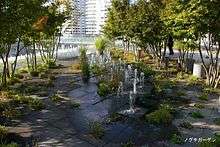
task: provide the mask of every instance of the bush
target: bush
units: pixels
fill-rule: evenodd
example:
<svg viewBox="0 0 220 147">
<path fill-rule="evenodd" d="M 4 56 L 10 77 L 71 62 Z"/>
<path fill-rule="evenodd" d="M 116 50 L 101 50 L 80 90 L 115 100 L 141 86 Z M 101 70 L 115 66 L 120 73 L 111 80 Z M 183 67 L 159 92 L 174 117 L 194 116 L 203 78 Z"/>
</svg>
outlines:
<svg viewBox="0 0 220 147">
<path fill-rule="evenodd" d="M 4 126 L 0 125 L 0 140 L 2 141 L 3 138 L 7 138 L 6 137 L 8 133 L 8 129 Z"/>
<path fill-rule="evenodd" d="M 219 125 L 220 127 L 220 118 L 215 118 L 213 122 L 217 125 Z"/>
<path fill-rule="evenodd" d="M 61 98 L 58 94 L 55 94 L 49 97 L 53 102 L 60 102 L 62 100 L 62 96 Z"/>
<path fill-rule="evenodd" d="M 193 86 L 193 85 L 197 85 L 199 82 L 199 80 L 196 76 L 190 75 L 187 80 L 188 85 Z"/>
<path fill-rule="evenodd" d="M 198 111 L 194 112 L 192 112 L 191 115 L 192 118 L 199 119 L 200 118 L 204 118 L 204 116 Z"/>
<path fill-rule="evenodd" d="M 32 71 L 34 70 L 30 71 L 30 75 L 33 77 L 38 77 L 39 75 L 39 71 Z"/>
<path fill-rule="evenodd" d="M 20 73 L 24 73 L 22 74 L 27 73 L 28 73 L 28 69 L 26 68 L 21 68 L 17 71 Z"/>
<path fill-rule="evenodd" d="M 91 68 L 91 72 L 96 76 L 101 76 L 105 71 L 105 69 L 104 68 L 99 66 L 100 65 L 94 64 Z"/>
<path fill-rule="evenodd" d="M 203 95 L 198 96 L 198 100 L 199 99 L 203 101 L 208 101 L 208 94 L 206 93 L 201 94 Z"/>
<path fill-rule="evenodd" d="M 90 75 L 90 69 L 87 56 L 86 55 L 87 50 L 85 48 L 81 48 L 80 51 L 80 65 L 82 72 L 82 79 L 84 83 L 87 83 L 89 81 Z"/>
<path fill-rule="evenodd" d="M 13 77 L 9 79 L 8 83 L 9 85 L 13 85 L 17 83 L 20 83 L 20 80 L 18 78 L 14 77 Z"/>
<path fill-rule="evenodd" d="M 30 98 L 29 105 L 30 108 L 34 110 L 38 110 L 36 111 L 42 110 L 45 106 L 41 100 L 37 99 Z"/>
<path fill-rule="evenodd" d="M 120 59 L 118 58 L 124 59 L 124 51 L 122 49 L 118 49 L 115 48 L 111 49 L 110 54 L 111 54 L 111 58 L 114 59 Z"/>
<path fill-rule="evenodd" d="M 195 104 L 194 105 L 195 108 L 202 109 L 206 107 L 202 104 L 197 103 Z"/>
<path fill-rule="evenodd" d="M 105 131 L 102 125 L 98 122 L 93 122 L 90 126 L 90 133 L 97 139 L 101 139 L 104 135 Z"/>
<path fill-rule="evenodd" d="M 97 49 L 100 55 L 104 55 L 103 54 L 106 49 L 108 42 L 106 38 L 102 37 L 98 37 L 95 42 L 96 49 Z"/>
<path fill-rule="evenodd" d="M 55 61 L 51 61 L 51 60 L 47 62 L 47 67 L 50 69 L 54 69 L 58 67 L 59 66 L 57 66 Z"/>
<path fill-rule="evenodd" d="M 7 144 L 0 144 L 0 147 L 18 147 L 20 146 L 16 143 L 11 143 Z"/>
<path fill-rule="evenodd" d="M 184 121 L 184 122 L 180 124 L 180 127 L 187 129 L 192 129 L 193 127 L 191 124 L 191 123 Z"/>
<path fill-rule="evenodd" d="M 146 117 L 145 117 L 148 122 L 154 124 L 161 124 L 168 125 L 172 123 L 172 119 L 173 117 L 171 113 L 172 113 L 172 108 L 168 105 L 161 105 L 159 109 L 151 113 L 146 115 Z"/>
<path fill-rule="evenodd" d="M 184 139 L 179 135 L 175 134 L 173 134 L 171 138 L 171 142 L 175 144 L 183 144 L 184 143 Z"/>
<path fill-rule="evenodd" d="M 19 79 L 23 79 L 25 77 L 21 74 L 15 74 L 14 77 Z"/>
<path fill-rule="evenodd" d="M 109 87 L 108 83 L 104 82 L 100 82 L 98 85 L 98 87 L 97 94 L 98 92 L 99 96 L 104 97 L 108 95 L 111 91 L 111 89 Z"/>
</svg>

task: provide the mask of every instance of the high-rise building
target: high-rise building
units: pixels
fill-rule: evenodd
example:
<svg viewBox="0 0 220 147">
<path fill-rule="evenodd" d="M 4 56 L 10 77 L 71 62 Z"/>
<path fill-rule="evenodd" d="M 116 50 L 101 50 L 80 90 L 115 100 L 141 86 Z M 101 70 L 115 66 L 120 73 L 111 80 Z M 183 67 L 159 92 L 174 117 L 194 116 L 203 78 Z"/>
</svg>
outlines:
<svg viewBox="0 0 220 147">
<path fill-rule="evenodd" d="M 106 19 L 107 10 L 111 3 L 111 0 L 72 0 L 72 5 L 74 5 L 75 11 L 73 19 L 66 22 L 63 27 L 63 31 L 62 31 L 64 35 L 71 35 L 92 36 L 99 35 L 101 32 L 102 26 L 103 26 Z"/>
</svg>

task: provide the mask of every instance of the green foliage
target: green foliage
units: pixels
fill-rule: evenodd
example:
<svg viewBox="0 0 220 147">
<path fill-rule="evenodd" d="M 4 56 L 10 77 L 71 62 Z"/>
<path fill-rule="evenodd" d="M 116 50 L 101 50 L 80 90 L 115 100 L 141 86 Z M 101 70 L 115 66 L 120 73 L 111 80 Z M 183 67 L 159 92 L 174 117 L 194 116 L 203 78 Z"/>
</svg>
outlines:
<svg viewBox="0 0 220 147">
<path fill-rule="evenodd" d="M 135 144 L 131 141 L 127 141 L 129 142 L 122 144 L 122 147 L 134 147 Z"/>
<path fill-rule="evenodd" d="M 217 125 L 219 125 L 220 127 L 220 118 L 215 118 L 213 122 Z"/>
<path fill-rule="evenodd" d="M 95 64 L 91 66 L 91 72 L 96 76 L 102 76 L 100 75 L 104 74 L 105 70 L 105 68 L 98 65 L 99 64 Z"/>
<path fill-rule="evenodd" d="M 8 133 L 8 129 L 4 126 L 0 125 L 0 139 L 2 142 L 2 139 L 6 137 Z"/>
<path fill-rule="evenodd" d="M 190 116 L 193 118 L 197 119 L 204 118 L 204 116 L 200 113 L 202 112 L 196 111 L 194 112 L 192 112 Z"/>
<path fill-rule="evenodd" d="M 187 84 L 190 86 L 197 85 L 199 82 L 200 80 L 195 76 L 191 75 L 189 76 L 188 76 L 187 80 Z"/>
<path fill-rule="evenodd" d="M 88 59 L 86 55 L 87 49 L 82 47 L 80 50 L 80 65 L 82 72 L 82 78 L 83 82 L 87 83 L 89 81 L 90 75 L 90 67 L 88 61 Z"/>
<path fill-rule="evenodd" d="M 145 117 L 148 122 L 153 124 L 157 124 L 170 125 L 172 122 L 172 117 L 173 119 L 172 112 L 173 111 L 172 108 L 170 106 L 165 104 L 166 105 L 161 105 L 158 110 L 155 111 L 151 113 L 146 115 Z"/>
<path fill-rule="evenodd" d="M 206 93 L 202 93 L 199 97 L 198 95 L 198 99 L 202 100 L 203 101 L 208 101 L 208 94 Z"/>
<path fill-rule="evenodd" d="M 108 95 L 110 92 L 111 94 L 111 90 L 108 83 L 106 82 L 100 82 L 98 85 L 98 89 L 97 94 L 98 92 L 99 96 L 104 97 Z"/>
<path fill-rule="evenodd" d="M 0 144 L 0 147 L 18 147 L 20 146 L 16 143 L 11 143 L 7 144 Z"/>
<path fill-rule="evenodd" d="M 197 103 L 193 105 L 195 106 L 193 107 L 200 109 L 204 109 L 205 107 L 203 104 Z"/>
<path fill-rule="evenodd" d="M 21 74 L 15 74 L 14 77 L 19 79 L 23 79 L 25 77 Z"/>
<path fill-rule="evenodd" d="M 112 113 L 109 118 L 109 122 L 116 122 L 122 120 L 123 117 L 121 117 L 123 116 L 117 113 Z"/>
<path fill-rule="evenodd" d="M 44 109 L 45 107 L 44 103 L 40 100 L 35 98 L 30 98 L 29 103 L 29 107 L 34 110 L 38 111 Z"/>
<path fill-rule="evenodd" d="M 141 71 L 144 72 L 145 76 L 145 77 L 149 77 L 154 75 L 157 73 L 155 71 L 146 64 L 142 62 L 139 62 L 133 65 Z"/>
<path fill-rule="evenodd" d="M 100 55 L 104 55 L 103 54 L 106 49 L 108 45 L 108 42 L 106 38 L 102 37 L 98 37 L 95 42 L 96 49 L 97 49 Z"/>
<path fill-rule="evenodd" d="M 90 131 L 91 135 L 93 135 L 93 137 L 97 138 L 95 139 L 100 139 L 104 136 L 105 130 L 102 125 L 98 122 L 92 122 L 90 125 Z"/>
<path fill-rule="evenodd" d="M 193 129 L 193 127 L 190 122 L 185 121 L 181 123 L 180 124 L 179 126 L 183 128 L 187 129 L 191 130 L 189 129 Z"/>
<path fill-rule="evenodd" d="M 31 72 L 30 70 L 30 75 L 33 77 L 38 77 L 39 75 L 39 71 L 36 71 L 32 70 Z"/>
<path fill-rule="evenodd" d="M 60 102 L 63 98 L 57 94 L 55 94 L 49 97 L 52 101 L 58 103 L 56 102 Z"/>
<path fill-rule="evenodd" d="M 124 59 L 124 51 L 122 49 L 116 48 L 114 48 L 110 50 L 111 58 L 114 59 Z"/>
<path fill-rule="evenodd" d="M 173 134 L 171 137 L 171 142 L 174 144 L 183 144 L 184 143 L 184 139 L 179 135 L 177 134 Z"/>
<path fill-rule="evenodd" d="M 13 85 L 17 83 L 18 83 L 22 82 L 17 78 L 15 77 L 13 77 L 9 79 L 8 82 L 9 85 Z"/>
</svg>

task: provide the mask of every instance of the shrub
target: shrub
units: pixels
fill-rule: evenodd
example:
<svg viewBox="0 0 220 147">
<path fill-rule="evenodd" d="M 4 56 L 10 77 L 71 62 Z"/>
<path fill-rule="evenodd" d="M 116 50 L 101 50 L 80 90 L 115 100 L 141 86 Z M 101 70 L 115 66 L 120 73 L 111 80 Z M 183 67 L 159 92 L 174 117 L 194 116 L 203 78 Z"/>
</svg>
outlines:
<svg viewBox="0 0 220 147">
<path fill-rule="evenodd" d="M 171 137 L 171 142 L 175 144 L 183 144 L 184 143 L 184 139 L 179 135 L 177 134 L 173 134 Z"/>
<path fill-rule="evenodd" d="M 40 110 L 41 110 L 45 107 L 44 103 L 40 100 L 35 98 L 34 100 L 33 98 L 29 101 L 29 105 L 31 109 L 39 111 Z"/>
<path fill-rule="evenodd" d="M 47 63 L 47 67 L 50 69 L 54 69 L 58 67 L 56 64 L 56 62 L 54 61 L 49 60 Z"/>
<path fill-rule="evenodd" d="M 9 85 L 13 85 L 17 83 L 20 83 L 20 80 L 18 78 L 14 77 L 13 77 L 9 79 L 8 83 Z"/>
<path fill-rule="evenodd" d="M 7 107 L 9 108 L 7 108 L 2 112 L 2 116 L 6 117 L 7 118 L 16 118 L 21 116 L 21 112 L 13 108 Z"/>
<path fill-rule="evenodd" d="M 171 113 L 172 112 L 172 108 L 168 105 L 161 105 L 159 109 L 151 113 L 146 115 L 146 117 L 145 117 L 148 122 L 154 124 L 162 124 L 167 125 L 171 124 L 172 120 L 172 116 L 173 117 Z"/>
<path fill-rule="evenodd" d="M 4 126 L 0 125 L 0 139 L 2 142 L 2 139 L 6 137 L 8 133 L 8 129 Z"/>
<path fill-rule="evenodd" d="M 188 85 L 193 86 L 193 85 L 197 85 L 199 82 L 199 80 L 196 76 L 190 75 L 187 80 Z"/>
<path fill-rule="evenodd" d="M 205 101 L 208 101 L 208 94 L 206 93 L 201 94 L 203 95 L 198 96 L 198 99 Z"/>
<path fill-rule="evenodd" d="M 197 103 L 195 104 L 194 105 L 195 108 L 202 109 L 206 107 L 202 104 Z"/>
<path fill-rule="evenodd" d="M 18 147 L 20 146 L 16 143 L 11 143 L 7 144 L 0 144 L 0 147 Z"/>
<path fill-rule="evenodd" d="M 91 72 L 96 76 L 100 76 L 104 73 L 105 69 L 104 68 L 99 66 L 100 65 L 94 64 L 91 68 Z"/>
<path fill-rule="evenodd" d="M 25 77 L 21 74 L 15 74 L 14 77 L 19 79 L 23 79 Z"/>
<path fill-rule="evenodd" d="M 217 125 L 219 125 L 220 127 L 220 118 L 215 118 L 213 122 Z"/>
<path fill-rule="evenodd" d="M 124 51 L 122 49 L 118 49 L 114 48 L 112 50 L 111 48 L 110 55 L 111 53 L 111 58 L 114 59 L 119 59 L 119 58 L 123 59 L 124 57 Z"/>
<path fill-rule="evenodd" d="M 108 95 L 111 91 L 110 92 L 111 88 L 110 90 L 108 83 L 104 82 L 100 82 L 98 85 L 98 87 L 97 94 L 98 92 L 99 96 L 104 97 Z"/>
<path fill-rule="evenodd" d="M 182 124 L 181 122 L 179 126 L 186 129 L 192 129 L 193 127 L 191 124 L 191 123 L 184 121 Z"/>
<path fill-rule="evenodd" d="M 90 133 L 97 139 L 101 139 L 103 136 L 105 132 L 105 131 L 102 125 L 98 122 L 94 122 L 90 124 Z"/>
<path fill-rule="evenodd" d="M 28 73 L 28 69 L 26 68 L 21 68 L 17 71 L 20 73 Z"/>
<path fill-rule="evenodd" d="M 196 119 L 203 118 L 205 117 L 198 111 L 196 111 L 191 113 L 191 117 Z"/>
<path fill-rule="evenodd" d="M 60 102 L 62 100 L 62 96 L 61 98 L 58 94 L 55 94 L 49 97 L 53 102 Z"/>
<path fill-rule="evenodd" d="M 30 70 L 30 75 L 33 77 L 38 77 L 39 75 L 39 71 L 36 71 L 32 70 L 31 72 Z"/>
<path fill-rule="evenodd" d="M 82 72 L 82 79 L 84 83 L 87 83 L 89 81 L 90 75 L 90 69 L 87 56 L 86 55 L 87 50 L 86 49 L 82 47 L 80 50 L 80 65 Z"/>
<path fill-rule="evenodd" d="M 80 107 L 80 103 L 72 101 L 71 104 L 71 108 L 79 108 Z"/>
<path fill-rule="evenodd" d="M 95 42 L 96 49 L 97 49 L 100 55 L 103 55 L 104 51 L 105 51 L 108 44 L 108 42 L 106 38 L 102 37 L 98 37 Z"/>
</svg>

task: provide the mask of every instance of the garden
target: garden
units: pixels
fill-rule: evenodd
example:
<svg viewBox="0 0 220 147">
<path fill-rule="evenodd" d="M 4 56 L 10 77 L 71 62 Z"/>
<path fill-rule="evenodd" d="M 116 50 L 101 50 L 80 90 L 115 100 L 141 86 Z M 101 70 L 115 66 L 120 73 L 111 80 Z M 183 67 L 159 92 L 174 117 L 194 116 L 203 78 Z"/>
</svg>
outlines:
<svg viewBox="0 0 220 147">
<path fill-rule="evenodd" d="M 44 0 L 37 1 L 31 0 L 26 2 L 19 0 L 15 2 L 8 1 L 0 5 L 0 43 L 1 70 L 0 103 L 0 147 L 47 146 L 86 146 L 133 147 L 137 146 L 168 147 L 183 146 L 216 147 L 220 146 L 220 95 L 219 85 L 220 77 L 219 73 L 220 29 L 219 23 L 220 19 L 219 10 L 220 4 L 217 0 L 209 1 L 203 0 L 199 1 L 195 0 L 182 1 L 178 0 L 160 1 L 151 1 L 140 0 L 132 4 L 125 0 L 113 0 L 107 15 L 106 23 L 103 27 L 103 35 L 98 36 L 94 44 L 95 52 L 90 53 L 88 47 L 80 45 L 79 56 L 62 60 L 58 58 L 58 53 L 62 28 L 62 24 L 75 14 L 73 9 L 67 1 L 56 1 L 47 7 Z M 14 45 L 16 54 L 15 58 L 9 58 Z M 21 51 L 25 53 L 25 59 L 19 59 Z M 66 11 L 59 12 L 59 5 L 66 8 Z"/>
</svg>

